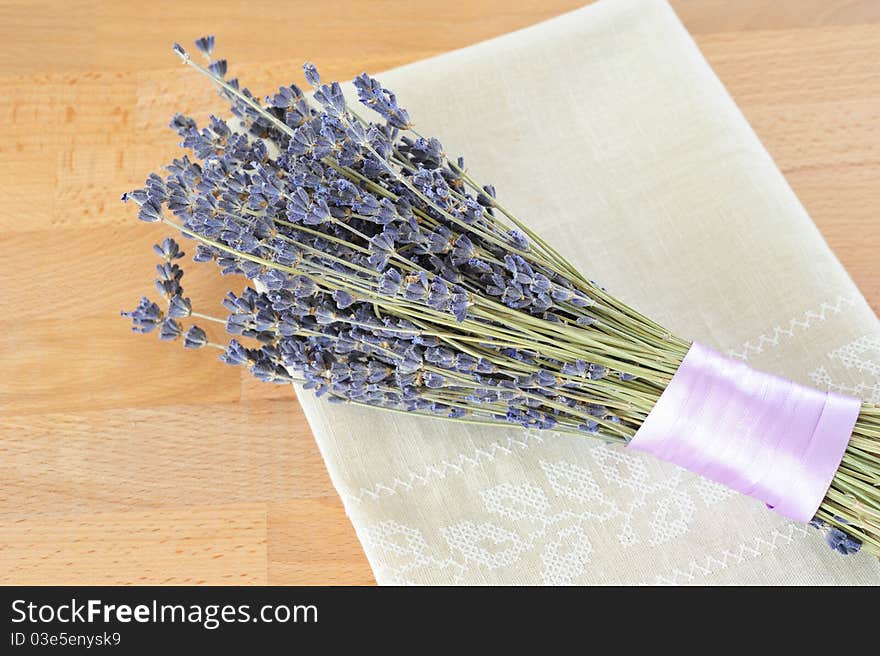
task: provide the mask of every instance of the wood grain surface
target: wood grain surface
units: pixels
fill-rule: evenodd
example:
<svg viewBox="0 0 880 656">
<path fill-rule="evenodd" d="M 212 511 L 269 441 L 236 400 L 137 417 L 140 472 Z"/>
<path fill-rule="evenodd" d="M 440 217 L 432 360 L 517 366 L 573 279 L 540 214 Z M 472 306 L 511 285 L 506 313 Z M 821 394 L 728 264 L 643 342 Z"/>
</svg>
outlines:
<svg viewBox="0 0 880 656">
<path fill-rule="evenodd" d="M 238 73 L 259 96 L 299 76 L 299 63 L 308 59 L 319 63 L 326 78 L 349 77 L 362 70 L 379 71 L 523 27 L 581 5 L 581 0 L 302 2 L 215 0 L 201 3 L 1 0 L 0 5 L 0 257 L 0 358 L 0 583 L 367 584 L 374 578 L 329 479 L 292 390 L 252 382 L 208 355 L 132 335 L 119 313 L 148 291 L 154 259 L 149 248 L 163 233 L 138 221 L 117 199 L 175 154 L 177 138 L 165 126 L 176 109 L 202 120 L 219 105 L 212 89 L 178 64 L 168 45 L 213 32 Z M 876 0 L 676 0 L 672 4 L 876 312 L 880 306 L 880 2 Z M 228 283 L 205 267 L 190 269 L 187 290 L 197 301 L 219 299 Z"/>
</svg>

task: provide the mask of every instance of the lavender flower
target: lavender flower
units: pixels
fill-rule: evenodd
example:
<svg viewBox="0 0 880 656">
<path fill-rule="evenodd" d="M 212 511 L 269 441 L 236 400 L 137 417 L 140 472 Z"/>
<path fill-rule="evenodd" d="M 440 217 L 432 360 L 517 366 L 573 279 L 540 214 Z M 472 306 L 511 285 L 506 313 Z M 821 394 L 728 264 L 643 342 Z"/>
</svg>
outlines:
<svg viewBox="0 0 880 656">
<path fill-rule="evenodd" d="M 180 250 L 179 246 L 175 240 L 170 238 L 165 238 L 161 244 L 157 244 L 153 246 L 153 249 L 156 254 L 168 261 L 183 258 L 186 254 Z"/>
<path fill-rule="evenodd" d="M 166 318 L 160 325 L 159 339 L 164 340 L 176 340 L 182 333 L 181 325 L 175 320 L 171 318 Z"/>
<path fill-rule="evenodd" d="M 844 555 L 848 555 L 856 553 L 861 549 L 861 542 L 853 538 L 841 530 L 835 527 L 830 527 L 826 534 L 826 541 L 831 548 Z"/>
<path fill-rule="evenodd" d="M 161 340 L 181 341 L 185 348 L 219 348 L 221 361 L 245 368 L 259 380 L 281 384 L 297 383 L 328 400 L 497 425 L 514 425 L 627 443 L 648 414 L 690 346 L 614 298 L 583 275 L 499 202 L 494 185 L 473 181 L 462 158 L 450 158 L 439 139 L 415 133 L 408 113 L 393 94 L 366 73 L 353 80 L 359 102 L 376 114 L 351 106 L 337 82 L 325 83 L 312 63 L 302 67 L 314 96 L 308 99 L 297 85 L 283 86 L 263 102 L 228 74 L 227 60 L 214 59 L 214 37 L 204 36 L 195 43 L 209 63 L 200 66 L 176 43 L 174 49 L 185 64 L 214 80 L 234 119 L 211 117 L 204 126 L 178 113 L 170 122 L 187 153 L 122 198 L 137 205 L 140 220 L 170 224 L 195 241 L 194 262 L 214 263 L 223 275 L 244 276 L 252 285 L 223 299 L 224 318 L 195 311 L 182 286 L 181 250 L 172 238 L 155 245 L 160 306 L 145 298 L 127 316 L 136 332 L 157 332 Z M 857 551 L 861 543 L 841 529 L 823 526 L 829 544 L 842 554 Z M 212 343 L 192 319 L 221 322 L 232 337 L 226 346 Z"/>
<path fill-rule="evenodd" d="M 207 336 L 204 330 L 194 324 L 187 331 L 184 337 L 184 347 L 188 349 L 197 349 L 203 347 L 207 344 Z"/>
<path fill-rule="evenodd" d="M 132 319 L 132 331 L 140 333 L 148 333 L 153 331 L 160 323 L 164 317 L 164 315 L 158 305 L 144 296 L 135 310 L 129 311 L 122 311 L 120 315 Z"/>
<path fill-rule="evenodd" d="M 209 69 L 213 74 L 219 78 L 225 77 L 227 70 L 227 61 L 223 59 L 212 61 L 209 65 Z"/>
<path fill-rule="evenodd" d="M 388 124 L 398 129 L 406 129 L 411 128 L 408 113 L 397 105 L 396 96 L 392 93 L 384 89 L 378 81 L 364 73 L 354 79 L 354 85 L 357 90 L 360 101 L 384 117 Z"/>
<path fill-rule="evenodd" d="M 215 39 L 213 35 L 198 38 L 195 42 L 196 48 L 209 58 L 213 52 Z"/>
<path fill-rule="evenodd" d="M 169 301 L 168 316 L 174 318 L 184 318 L 190 316 L 192 309 L 190 298 L 184 298 L 178 295 L 175 295 Z"/>
<path fill-rule="evenodd" d="M 307 80 L 310 85 L 317 88 L 321 86 L 321 78 L 314 64 L 308 62 L 303 64 L 303 69 Z"/>
</svg>

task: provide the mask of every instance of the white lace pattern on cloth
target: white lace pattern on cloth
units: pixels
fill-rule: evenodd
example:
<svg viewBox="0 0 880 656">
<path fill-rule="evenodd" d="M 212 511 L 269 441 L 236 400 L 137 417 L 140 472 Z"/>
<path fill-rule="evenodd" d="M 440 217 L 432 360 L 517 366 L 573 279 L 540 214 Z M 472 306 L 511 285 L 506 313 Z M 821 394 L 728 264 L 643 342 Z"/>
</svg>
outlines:
<svg viewBox="0 0 880 656">
<path fill-rule="evenodd" d="M 426 134 L 437 135 L 451 154 L 464 153 L 475 179 L 494 182 L 500 198 L 591 277 L 671 330 L 746 360 L 753 366 L 809 384 L 880 401 L 880 323 L 828 248 L 779 171 L 668 5 L 660 0 L 605 0 L 538 26 L 380 75 Z M 761 504 L 649 457 L 581 438 L 503 428 L 481 428 L 326 404 L 305 393 L 299 395 L 332 477 L 380 583 L 532 584 L 747 583 L 773 584 L 880 583 L 879 561 L 863 555 L 842 557 L 829 550 L 818 533 L 768 512 Z"/>
</svg>

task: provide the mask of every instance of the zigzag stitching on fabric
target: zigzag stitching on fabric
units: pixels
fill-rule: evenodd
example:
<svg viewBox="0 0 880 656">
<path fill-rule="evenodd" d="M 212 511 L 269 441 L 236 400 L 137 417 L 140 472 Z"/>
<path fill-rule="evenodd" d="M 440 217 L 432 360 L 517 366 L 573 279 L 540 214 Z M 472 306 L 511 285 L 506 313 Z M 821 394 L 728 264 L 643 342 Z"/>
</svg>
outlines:
<svg viewBox="0 0 880 656">
<path fill-rule="evenodd" d="M 810 375 L 811 380 L 818 386 L 824 389 L 843 394 L 846 394 L 860 398 L 868 402 L 880 402 L 880 378 L 873 384 L 862 382 L 851 384 L 835 382 L 825 367 L 820 365 Z"/>
<path fill-rule="evenodd" d="M 857 397 L 868 402 L 880 402 L 880 384 L 869 385 L 864 383 L 860 383 L 853 385 L 840 384 L 831 382 L 833 383 L 826 383 L 822 386 L 830 391 Z"/>
<path fill-rule="evenodd" d="M 655 580 L 655 584 L 678 585 L 696 580 L 698 575 L 706 576 L 733 565 L 740 564 L 749 558 L 754 558 L 762 555 L 766 552 L 780 548 L 780 540 L 785 544 L 791 544 L 795 539 L 807 536 L 808 532 L 804 528 L 791 524 L 784 533 L 777 529 L 773 529 L 769 539 L 759 536 L 754 538 L 751 545 L 743 543 L 735 551 L 723 550 L 719 556 L 708 555 L 702 565 L 694 559 L 686 570 L 674 568 L 669 575 L 660 575 Z"/>
<path fill-rule="evenodd" d="M 810 329 L 815 323 L 827 320 L 829 316 L 840 314 L 847 307 L 854 307 L 859 297 L 853 296 L 838 296 L 834 303 L 824 302 L 816 309 L 807 310 L 802 316 L 790 319 L 787 326 L 779 325 L 773 328 L 769 335 L 764 334 L 743 343 L 738 350 L 734 349 L 728 350 L 727 355 L 747 361 L 753 355 L 763 353 L 766 347 L 778 347 L 783 338 L 794 338 L 798 332 L 804 332 Z"/>
<path fill-rule="evenodd" d="M 510 436 L 503 442 L 492 443 L 487 449 L 477 448 L 471 454 L 459 453 L 455 461 L 442 460 L 425 466 L 421 472 L 413 470 L 406 472 L 409 481 L 397 476 L 390 484 L 378 483 L 369 488 L 361 488 L 358 493 L 345 495 L 346 500 L 361 503 L 368 499 L 373 499 L 398 494 L 401 490 L 410 491 L 417 485 L 426 485 L 434 479 L 442 480 L 451 473 L 462 474 L 467 466 L 475 467 L 496 460 L 499 456 L 512 454 L 514 448 L 526 450 L 536 443 L 543 443 L 543 437 L 530 433 L 525 433 L 525 440 Z"/>
</svg>

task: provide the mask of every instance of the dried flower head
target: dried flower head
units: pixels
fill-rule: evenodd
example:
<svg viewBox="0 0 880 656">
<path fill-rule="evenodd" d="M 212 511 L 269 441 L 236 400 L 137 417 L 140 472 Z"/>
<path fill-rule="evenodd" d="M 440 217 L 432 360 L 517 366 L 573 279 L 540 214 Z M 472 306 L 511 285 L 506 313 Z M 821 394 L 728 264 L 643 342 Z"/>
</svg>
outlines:
<svg viewBox="0 0 880 656">
<path fill-rule="evenodd" d="M 244 276 L 252 283 L 239 294 L 230 292 L 223 301 L 226 318 L 199 313 L 183 294 L 180 246 L 170 238 L 153 247 L 160 259 L 156 284 L 166 308 L 144 298 L 135 310 L 124 312 L 137 332 L 158 331 L 160 339 L 180 340 L 185 348 L 217 347 L 224 363 L 245 367 L 259 380 L 283 384 L 294 382 L 328 400 L 492 425 L 511 424 L 625 442 L 634 435 L 681 362 L 690 345 L 625 305 L 585 276 L 499 202 L 495 187 L 472 180 L 462 158 L 451 159 L 438 139 L 416 133 L 407 111 L 379 81 L 363 73 L 353 81 L 362 108 L 351 107 L 338 82 L 324 83 L 313 63 L 303 65 L 306 80 L 315 90 L 310 99 L 295 85 L 284 86 L 262 103 L 235 79 L 227 79 L 228 64 L 214 57 L 214 37 L 202 37 L 195 46 L 209 61 L 199 65 L 176 43 L 174 49 L 183 62 L 209 79 L 229 103 L 232 121 L 211 117 L 206 126 L 179 114 L 170 122 L 187 154 L 173 161 L 162 175 L 151 174 L 143 187 L 122 196 L 137 205 L 140 220 L 163 223 L 196 243 L 194 262 L 213 262 L 224 275 Z M 856 550 L 866 528 L 833 526 L 827 533 L 830 546 L 844 554 Z M 183 324 L 193 318 L 221 323 L 233 337 L 226 346 L 212 344 L 199 326 Z M 879 526 L 873 534 L 880 548 Z"/>
</svg>

